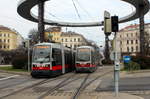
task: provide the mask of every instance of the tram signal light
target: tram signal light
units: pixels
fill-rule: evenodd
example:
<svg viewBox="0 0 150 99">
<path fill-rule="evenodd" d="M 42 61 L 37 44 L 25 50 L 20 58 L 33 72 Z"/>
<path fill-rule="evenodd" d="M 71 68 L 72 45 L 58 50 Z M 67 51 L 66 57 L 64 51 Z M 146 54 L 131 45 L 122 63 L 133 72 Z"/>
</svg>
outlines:
<svg viewBox="0 0 150 99">
<path fill-rule="evenodd" d="M 112 32 L 118 32 L 119 28 L 118 21 L 118 16 L 112 16 L 111 19 L 111 24 L 112 30 L 111 28 Z"/>
<path fill-rule="evenodd" d="M 106 35 L 110 35 L 111 33 L 111 20 L 110 13 L 106 11 L 104 13 L 104 24 L 103 22 L 104 26 L 104 32 Z"/>
</svg>

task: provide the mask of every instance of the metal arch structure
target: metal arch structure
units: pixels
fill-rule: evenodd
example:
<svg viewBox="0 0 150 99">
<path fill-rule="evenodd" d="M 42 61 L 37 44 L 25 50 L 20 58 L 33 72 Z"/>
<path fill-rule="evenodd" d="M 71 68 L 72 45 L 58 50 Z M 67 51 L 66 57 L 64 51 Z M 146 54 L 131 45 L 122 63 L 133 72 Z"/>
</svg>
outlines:
<svg viewBox="0 0 150 99">
<path fill-rule="evenodd" d="M 139 11 L 144 11 L 142 13 L 144 15 L 148 12 L 150 8 L 150 4 L 148 0 L 120 0 L 126 2 L 134 6 L 136 9 L 135 11 L 128 15 L 119 19 L 119 23 L 127 22 L 138 18 L 140 17 L 140 13 L 142 12 Z M 33 22 L 38 22 L 38 16 L 34 15 L 31 11 L 31 9 L 39 3 L 39 0 L 21 0 L 18 5 L 17 10 L 18 14 L 24 18 Z M 88 27 L 97 26 L 101 26 L 103 25 L 103 21 L 97 22 L 89 22 L 81 23 L 65 22 L 56 21 L 45 19 L 44 20 L 44 24 L 51 25 L 61 26 L 72 27 Z M 50 0 L 41 0 L 44 2 L 48 1 Z M 142 10 L 141 9 L 142 7 Z"/>
</svg>

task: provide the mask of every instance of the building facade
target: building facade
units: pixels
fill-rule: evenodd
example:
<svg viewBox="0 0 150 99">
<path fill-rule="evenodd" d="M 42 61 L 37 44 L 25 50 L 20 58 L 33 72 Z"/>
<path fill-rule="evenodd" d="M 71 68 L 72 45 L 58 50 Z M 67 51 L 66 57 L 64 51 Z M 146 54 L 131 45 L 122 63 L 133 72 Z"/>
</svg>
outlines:
<svg viewBox="0 0 150 99">
<path fill-rule="evenodd" d="M 73 49 L 77 49 L 75 48 L 82 45 L 87 45 L 88 43 L 86 39 L 80 34 L 78 34 L 74 32 L 69 31 L 67 32 L 62 32 L 62 31 L 61 27 L 49 27 L 51 28 L 47 28 L 45 31 L 45 40 L 48 41 L 58 43 L 60 43 L 67 47 L 69 47 Z"/>
<path fill-rule="evenodd" d="M 64 33 L 62 33 L 61 36 L 61 42 L 64 46 L 69 47 L 73 49 L 75 49 L 80 46 L 84 45 L 88 45 L 88 43 L 86 39 L 80 34 L 78 34 L 74 32 L 68 31 L 70 32 Z"/>
<path fill-rule="evenodd" d="M 118 49 L 117 47 L 118 51 L 120 51 L 122 53 L 130 53 L 132 54 L 140 52 L 140 38 L 139 25 L 135 24 L 136 25 L 131 25 L 124 28 L 119 31 L 116 36 L 117 36 L 117 43 Z M 150 24 L 145 24 L 145 32 L 149 34 L 150 36 Z"/>
<path fill-rule="evenodd" d="M 61 32 L 61 27 L 49 27 L 51 28 L 47 28 L 45 31 L 45 40 L 47 41 L 51 41 L 59 43 L 61 42 L 60 37 L 61 39 L 62 30 Z"/>
<path fill-rule="evenodd" d="M 20 34 L 14 30 L 12 30 L 6 27 L 2 26 L 0 26 L 0 50 L 11 50 L 15 49 L 20 45 L 23 40 L 22 36 Z"/>
</svg>

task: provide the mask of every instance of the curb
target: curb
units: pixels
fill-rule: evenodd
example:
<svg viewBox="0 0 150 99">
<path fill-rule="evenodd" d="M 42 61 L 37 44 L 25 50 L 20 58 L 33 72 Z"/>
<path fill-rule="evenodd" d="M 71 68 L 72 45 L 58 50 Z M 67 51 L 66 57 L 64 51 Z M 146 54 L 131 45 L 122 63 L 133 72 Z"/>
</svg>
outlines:
<svg viewBox="0 0 150 99">
<path fill-rule="evenodd" d="M 120 72 L 128 74 L 139 73 L 143 73 L 150 72 L 150 70 L 140 70 L 136 71 L 122 71 Z"/>
<path fill-rule="evenodd" d="M 18 72 L 12 71 L 0 70 L 0 72 L 6 73 L 13 74 L 21 75 L 30 76 L 30 72 Z"/>
</svg>

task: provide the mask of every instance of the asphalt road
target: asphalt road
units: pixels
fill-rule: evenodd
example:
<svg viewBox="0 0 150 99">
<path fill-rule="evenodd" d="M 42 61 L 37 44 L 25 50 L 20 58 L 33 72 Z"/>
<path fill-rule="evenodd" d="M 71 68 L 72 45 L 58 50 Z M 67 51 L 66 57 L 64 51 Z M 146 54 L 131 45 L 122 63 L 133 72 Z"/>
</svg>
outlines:
<svg viewBox="0 0 150 99">
<path fill-rule="evenodd" d="M 150 74 L 150 73 L 146 73 L 149 74 L 147 75 L 145 73 L 146 76 L 135 76 L 136 74 L 130 74 L 130 77 L 121 77 L 119 81 L 119 91 L 122 92 L 123 92 L 136 95 L 143 97 L 145 99 L 150 99 L 150 76 L 149 77 L 148 75 L 150 75 Z M 101 83 L 97 88 L 96 91 L 101 92 L 110 91 L 114 91 L 115 85 L 114 87 L 113 73 L 112 76 L 109 77 L 104 79 Z M 136 75 L 140 75 L 140 73 L 139 73 Z"/>
</svg>

